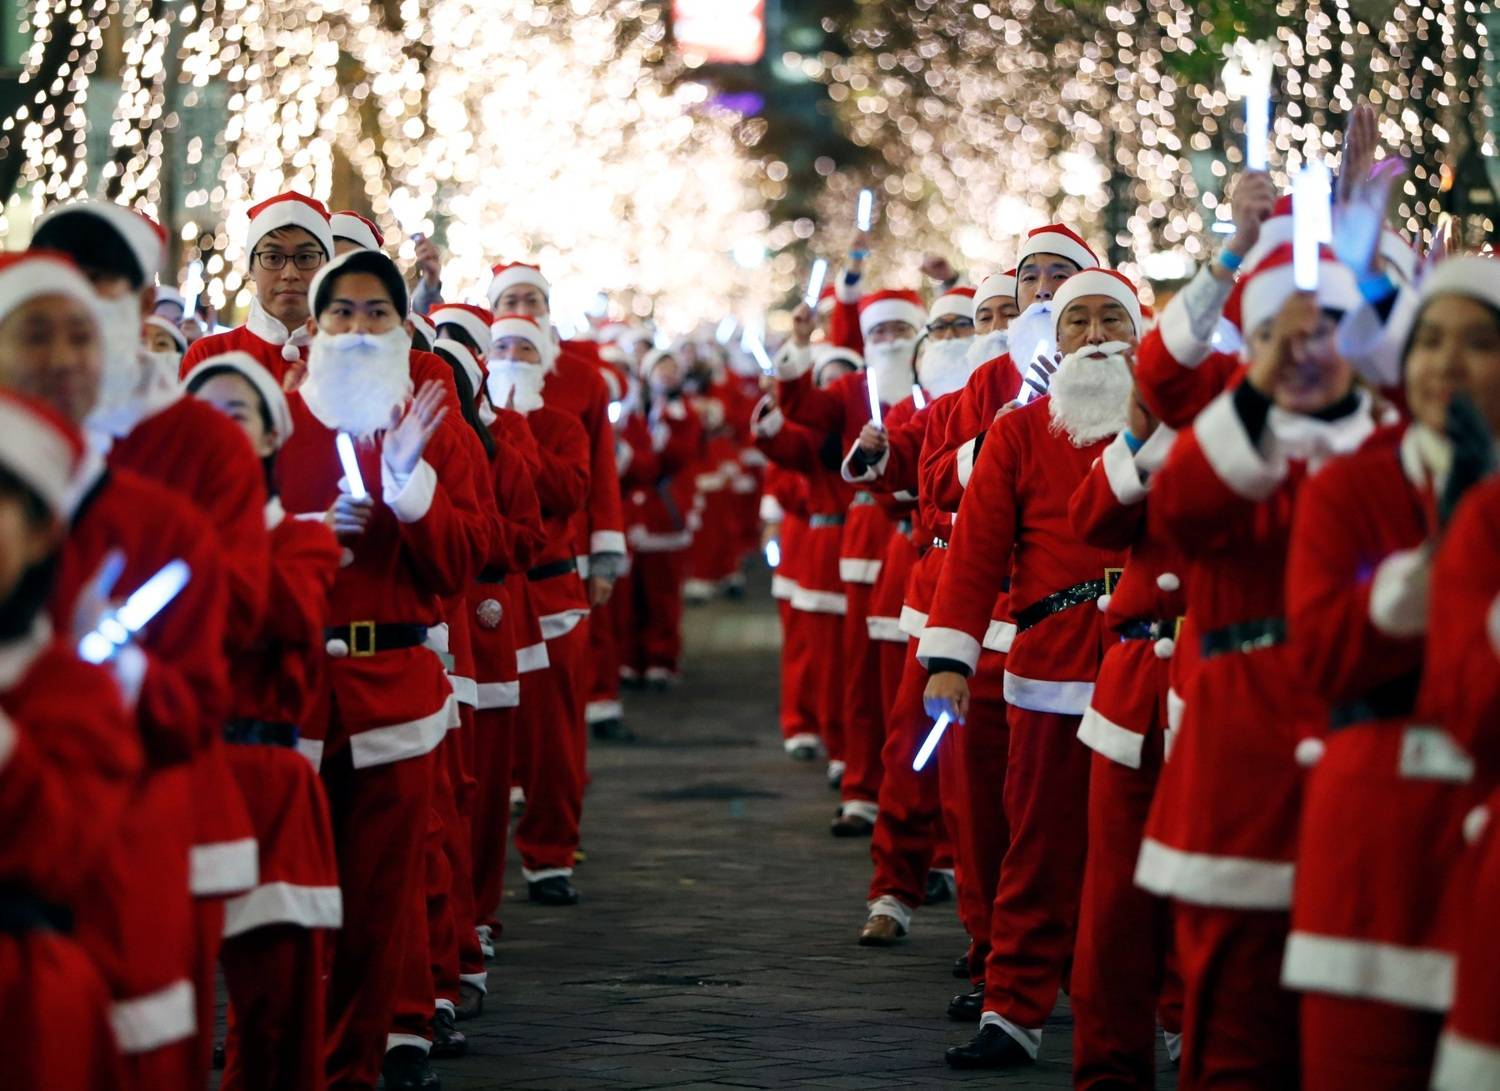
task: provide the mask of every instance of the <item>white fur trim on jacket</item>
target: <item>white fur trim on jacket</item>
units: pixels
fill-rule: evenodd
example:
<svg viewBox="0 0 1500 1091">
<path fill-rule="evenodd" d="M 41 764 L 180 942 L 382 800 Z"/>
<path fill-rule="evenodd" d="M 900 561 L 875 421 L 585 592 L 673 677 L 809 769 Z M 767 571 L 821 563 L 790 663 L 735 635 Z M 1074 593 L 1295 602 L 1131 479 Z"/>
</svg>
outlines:
<svg viewBox="0 0 1500 1091">
<path fill-rule="evenodd" d="M 1006 670 L 1003 682 L 1004 696 L 1007 703 L 1029 710 L 1066 715 L 1083 715 L 1092 700 L 1094 682 L 1041 680 L 1023 677 Z"/>
<path fill-rule="evenodd" d="M 890 458 L 889 446 L 883 453 L 874 464 L 866 464 L 860 472 L 854 473 L 851 463 L 858 448 L 857 442 L 851 446 L 840 466 L 840 476 L 846 483 L 857 484 L 872 482 L 884 473 Z"/>
<path fill-rule="evenodd" d="M 423 518 L 430 509 L 437 487 L 437 476 L 432 466 L 424 460 L 419 460 L 413 471 L 403 479 L 382 458 L 381 467 L 382 494 L 384 502 L 402 523 L 414 523 Z"/>
<path fill-rule="evenodd" d="M 1017 631 L 1014 623 L 1000 620 L 992 619 L 989 624 L 982 642 L 982 647 L 987 650 L 1002 653 L 1009 653 Z"/>
<path fill-rule="evenodd" d="M 1286 942 L 1281 981 L 1286 987 L 1299 991 L 1313 991 L 1373 1000 L 1439 1012 L 1446 1011 L 1453 1003 L 1456 957 L 1450 952 L 1432 948 L 1417 948 L 1377 941 L 1293 931 Z"/>
<path fill-rule="evenodd" d="M 797 586 L 796 581 L 790 577 L 778 574 L 773 574 L 771 584 L 771 591 L 773 598 L 780 600 L 792 600 Z"/>
<path fill-rule="evenodd" d="M 140 1054 L 192 1037 L 196 1031 L 195 988 L 190 980 L 182 978 L 154 992 L 117 1001 L 110 1005 L 109 1019 L 119 1050 L 125 1054 Z"/>
<path fill-rule="evenodd" d="M 1115 498 L 1120 504 L 1129 506 L 1140 503 L 1147 496 L 1147 488 L 1123 431 L 1109 443 L 1101 456 L 1107 481 Z"/>
<path fill-rule="evenodd" d="M 351 760 L 355 769 L 366 768 L 421 756 L 431 752 L 443 740 L 454 712 L 455 699 L 450 691 L 442 706 L 426 716 L 410 721 L 366 729 L 353 734 L 350 739 Z"/>
<path fill-rule="evenodd" d="M 793 381 L 808 373 L 813 365 L 812 345 L 797 345 L 789 340 L 776 355 L 773 361 L 775 377 L 780 381 Z"/>
<path fill-rule="evenodd" d="M 1148 837 L 1143 839 L 1135 873 L 1135 885 L 1156 894 L 1202 905 L 1245 909 L 1280 910 L 1290 907 L 1295 869 L 1291 862 L 1188 852 L 1174 848 Z"/>
<path fill-rule="evenodd" d="M 794 590 L 790 600 L 792 608 L 803 612 L 832 614 L 843 616 L 847 611 L 847 600 L 845 595 L 841 593 L 814 590 L 798 585 Z"/>
<path fill-rule="evenodd" d="M 1259 502 L 1270 496 L 1285 477 L 1285 462 L 1271 463 L 1251 441 L 1235 408 L 1231 391 L 1225 391 L 1216 397 L 1199 415 L 1193 425 L 1193 431 L 1211 467 L 1224 484 L 1238 495 L 1248 500 Z"/>
<path fill-rule="evenodd" d="M 516 654 L 518 675 L 545 669 L 550 665 L 550 658 L 545 641 L 535 644 L 518 648 Z"/>
<path fill-rule="evenodd" d="M 1091 705 L 1084 713 L 1077 732 L 1077 738 L 1092 750 L 1118 764 L 1133 769 L 1140 769 L 1144 739 L 1143 735 L 1117 724 L 1105 717 Z"/>
<path fill-rule="evenodd" d="M 568 634 L 591 612 L 587 609 L 575 608 L 548 615 L 544 615 L 539 618 L 539 624 L 544 640 L 553 640 Z"/>
<path fill-rule="evenodd" d="M 1500 1046 L 1475 1040 L 1460 1034 L 1450 1027 L 1443 1032 L 1439 1045 L 1431 1083 L 1432 1091 L 1475 1091 L 1475 1089 L 1500 1087 Z"/>
<path fill-rule="evenodd" d="M 840 580 L 847 583 L 852 583 L 873 585 L 878 579 L 883 562 L 879 559 L 841 558 L 838 563 Z"/>
<path fill-rule="evenodd" d="M 1369 616 L 1374 627 L 1389 636 L 1399 638 L 1420 636 L 1427 629 L 1431 559 L 1431 550 L 1425 543 L 1417 548 L 1398 551 L 1389 555 L 1377 566 L 1370 589 Z"/>
<path fill-rule="evenodd" d="M 1215 277 L 1209 265 L 1205 263 L 1173 298 L 1162 312 L 1157 324 L 1165 349 L 1178 364 L 1187 368 L 1196 368 L 1212 351 L 1212 339 L 1225 305 L 1233 287 L 1233 281 L 1222 281 Z"/>
<path fill-rule="evenodd" d="M 195 896 L 216 896 L 239 893 L 253 888 L 259 880 L 258 861 L 258 844 L 254 836 L 231 841 L 192 845 L 189 854 L 189 890 Z"/>
<path fill-rule="evenodd" d="M 229 938 L 266 925 L 288 924 L 310 929 L 316 928 L 333 929 L 342 926 L 342 905 L 340 888 L 336 885 L 315 887 L 282 882 L 259 884 L 255 889 L 225 900 L 223 937 Z"/>
<path fill-rule="evenodd" d="M 519 705 L 520 690 L 519 681 L 508 681 L 504 682 L 494 682 L 476 683 L 476 708 L 480 710 L 500 708 L 513 708 Z"/>
<path fill-rule="evenodd" d="M 901 629 L 899 619 L 895 617 L 867 616 L 866 622 L 869 639 L 873 641 L 891 642 L 905 644 L 909 638 Z"/>
<path fill-rule="evenodd" d="M 622 532 L 609 530 L 597 530 L 591 533 L 589 550 L 591 555 L 602 554 L 623 554 L 627 552 L 625 536 Z"/>
<path fill-rule="evenodd" d="M 956 474 L 960 487 L 966 488 L 973 471 L 977 439 L 971 439 L 958 448 L 956 454 Z"/>
<path fill-rule="evenodd" d="M 909 605 L 903 604 L 898 621 L 901 630 L 909 637 L 920 639 L 927 624 L 928 615 Z"/>
<path fill-rule="evenodd" d="M 957 661 L 966 665 L 971 672 L 976 669 L 982 648 L 980 641 L 964 631 L 949 628 L 928 626 L 922 631 L 916 653 L 918 660 L 925 669 L 932 659 L 945 659 Z"/>
</svg>

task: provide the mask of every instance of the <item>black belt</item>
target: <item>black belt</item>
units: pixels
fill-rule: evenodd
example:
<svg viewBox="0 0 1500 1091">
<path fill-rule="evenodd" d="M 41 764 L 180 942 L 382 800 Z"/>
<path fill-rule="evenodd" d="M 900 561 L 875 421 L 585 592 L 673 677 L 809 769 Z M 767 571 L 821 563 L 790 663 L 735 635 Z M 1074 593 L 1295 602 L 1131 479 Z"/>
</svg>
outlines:
<svg viewBox="0 0 1500 1091">
<path fill-rule="evenodd" d="M 534 567 L 528 570 L 526 575 L 529 581 L 536 582 L 577 571 L 577 558 L 570 557 Z"/>
<path fill-rule="evenodd" d="M 487 584 L 496 584 L 505 582 L 509 574 L 506 570 L 493 566 L 482 569 L 476 578 L 476 582 Z"/>
<path fill-rule="evenodd" d="M 1158 640 L 1164 637 L 1176 639 L 1182 622 L 1181 617 L 1172 619 L 1140 619 L 1127 622 L 1116 629 L 1122 640 Z"/>
<path fill-rule="evenodd" d="M 46 902 L 28 890 L 0 886 L 0 934 L 18 934 L 39 930 L 70 932 L 72 928 L 72 915 L 67 909 Z"/>
<path fill-rule="evenodd" d="M 1201 638 L 1202 658 L 1207 659 L 1226 654 L 1251 652 L 1277 646 L 1285 642 L 1287 634 L 1285 618 L 1277 617 L 1235 623 L 1206 633 Z"/>
<path fill-rule="evenodd" d="M 1025 632 L 1050 616 L 1082 604 L 1096 600 L 1105 593 L 1105 579 L 1095 579 L 1081 582 L 1070 587 L 1053 593 L 1015 612 L 1014 616 L 1017 634 Z"/>
<path fill-rule="evenodd" d="M 427 641 L 428 626 L 412 623 L 379 623 L 371 621 L 358 621 L 346 624 L 328 627 L 324 630 L 325 641 L 341 640 L 346 644 L 350 657 L 366 657 L 382 652 L 421 646 Z"/>
<path fill-rule="evenodd" d="M 1386 682 L 1354 701 L 1334 706 L 1330 711 L 1330 730 L 1335 731 L 1362 723 L 1409 717 L 1415 709 L 1420 680 L 1420 672 L 1414 672 Z"/>
<path fill-rule="evenodd" d="M 276 746 L 291 749 L 297 746 L 298 730 L 295 724 L 248 718 L 235 718 L 226 723 L 223 733 L 224 740 L 231 744 Z"/>
<path fill-rule="evenodd" d="M 813 514 L 808 517 L 809 527 L 813 529 L 840 527 L 845 524 L 845 516 L 841 514 Z"/>
</svg>

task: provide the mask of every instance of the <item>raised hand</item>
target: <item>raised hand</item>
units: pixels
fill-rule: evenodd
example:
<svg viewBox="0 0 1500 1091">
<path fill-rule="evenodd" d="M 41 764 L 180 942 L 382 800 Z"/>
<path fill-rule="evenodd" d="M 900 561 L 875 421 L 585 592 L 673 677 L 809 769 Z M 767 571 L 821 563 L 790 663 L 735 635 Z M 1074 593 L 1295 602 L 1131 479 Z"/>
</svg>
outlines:
<svg viewBox="0 0 1500 1091">
<path fill-rule="evenodd" d="M 792 335 L 794 343 L 800 347 L 810 344 L 816 324 L 816 315 L 812 308 L 806 302 L 802 302 L 792 311 Z"/>
<path fill-rule="evenodd" d="M 958 273 L 946 257 L 933 253 L 927 253 L 923 258 L 920 269 L 923 274 L 933 280 L 944 283 L 957 279 Z"/>
<path fill-rule="evenodd" d="M 436 381 L 427 381 L 419 390 L 404 412 L 399 409 L 394 413 L 392 426 L 384 436 L 382 457 L 389 469 L 402 478 L 414 471 L 428 443 L 447 413 L 442 386 Z"/>
<path fill-rule="evenodd" d="M 1337 181 L 1336 198 L 1340 203 L 1350 200 L 1356 187 L 1369 179 L 1378 147 L 1377 114 L 1369 103 L 1361 102 L 1350 112 L 1344 133 L 1342 155 Z"/>
<path fill-rule="evenodd" d="M 946 712 L 954 723 L 964 724 L 970 704 L 970 691 L 965 676 L 956 672 L 941 672 L 931 675 L 923 697 L 925 713 L 934 720 Z"/>
<path fill-rule="evenodd" d="M 373 509 L 374 500 L 368 496 L 358 500 L 346 493 L 342 493 L 324 515 L 324 522 L 340 540 L 358 537 L 364 533 L 367 528 Z"/>
<path fill-rule="evenodd" d="M 441 265 L 441 252 L 429 236 L 420 235 L 415 238 L 415 259 L 422 278 L 430 288 L 435 289 L 440 285 Z"/>
<path fill-rule="evenodd" d="M 889 443 L 888 437 L 883 427 L 876 425 L 873 421 L 869 421 L 862 427 L 858 441 L 859 450 L 869 459 L 876 460 L 888 449 Z"/>
<path fill-rule="evenodd" d="M 1275 186 L 1266 172 L 1248 171 L 1238 176 L 1230 198 L 1232 219 L 1235 229 L 1226 249 L 1242 257 L 1259 241 L 1262 223 L 1273 214 L 1277 196 Z"/>
</svg>

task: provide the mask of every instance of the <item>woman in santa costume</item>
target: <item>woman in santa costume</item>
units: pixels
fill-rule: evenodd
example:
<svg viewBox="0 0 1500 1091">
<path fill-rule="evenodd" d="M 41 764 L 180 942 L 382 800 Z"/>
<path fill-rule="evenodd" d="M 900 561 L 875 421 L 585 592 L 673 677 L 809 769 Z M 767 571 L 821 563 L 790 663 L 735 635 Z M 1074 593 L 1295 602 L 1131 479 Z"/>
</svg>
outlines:
<svg viewBox="0 0 1500 1091">
<path fill-rule="evenodd" d="M 778 402 L 788 419 L 812 430 L 821 440 L 835 443 L 840 456 L 856 441 L 865 423 L 872 419 L 872 390 L 883 412 L 908 397 L 916 379 L 913 364 L 919 330 L 926 324 L 926 309 L 915 292 L 887 290 L 867 295 L 860 302 L 860 323 L 865 346 L 865 370 L 820 390 L 810 381 L 812 313 L 805 305 L 796 312 L 792 342 L 777 358 Z M 845 770 L 841 790 L 843 807 L 831 826 L 834 836 L 869 836 L 875 827 L 880 779 L 880 752 L 885 736 L 884 710 L 880 704 L 879 655 L 867 628 L 870 597 L 879 574 L 894 523 L 868 490 L 856 490 L 848 508 L 838 565 L 847 606 L 842 644 Z"/>
<path fill-rule="evenodd" d="M 315 770 L 296 749 L 303 725 L 308 725 L 324 682 L 324 635 L 328 597 L 340 562 L 340 547 L 329 529 L 316 521 L 289 519 L 274 493 L 265 510 L 271 553 L 269 607 L 254 638 L 230 660 L 232 704 L 224 731 L 229 763 L 248 805 L 259 849 L 257 886 L 227 899 L 221 960 L 231 1005 L 226 1042 L 225 1088 L 324 1087 L 324 968 L 327 932 L 342 923 L 342 904 L 327 803 Z M 186 377 L 185 390 L 240 425 L 263 464 L 270 483 L 277 453 L 294 429 L 286 397 L 268 371 L 245 352 L 207 358 Z M 308 736 L 323 738 L 321 727 Z"/>
<path fill-rule="evenodd" d="M 763 529 L 764 553 L 772 571 L 771 592 L 778 608 L 781 636 L 779 664 L 780 688 L 779 724 L 784 747 L 805 746 L 814 751 L 820 743 L 815 692 L 807 677 L 812 664 L 803 612 L 792 610 L 792 599 L 797 585 L 798 573 L 806 552 L 805 542 L 808 512 L 808 486 L 804 475 L 767 460 L 759 511 Z"/>
<path fill-rule="evenodd" d="M 1123 428 L 1130 385 L 1129 360 L 1140 335 L 1142 319 L 1134 285 L 1113 271 L 1087 270 L 1067 278 L 1053 299 L 1056 343 L 1064 361 L 1056 368 L 1049 395 L 1001 417 L 991 426 L 955 524 L 954 538 L 917 655 L 932 674 L 926 693 L 929 714 L 964 720 L 969 710 L 967 678 L 977 666 L 993 603 L 1007 576 L 1017 632 L 1007 657 L 1003 686 L 1010 730 L 1004 803 L 1011 835 L 996 890 L 980 1033 L 968 1044 L 948 1050 L 948 1062 L 956 1067 L 999 1067 L 1032 1062 L 1071 957 L 1085 857 L 1089 751 L 1074 738 L 1108 639 L 1096 601 L 1105 591 L 1106 569 L 1120 566 L 1121 553 L 1079 543 L 1068 519 L 1067 502 L 1109 440 Z"/>
<path fill-rule="evenodd" d="M 86 664 L 53 630 L 46 609 L 65 526 L 69 494 L 85 450 L 78 428 L 40 403 L 9 392 L 0 393 L 0 824 L 7 832 L 0 850 L 0 1040 L 9 1080 L 19 1087 L 80 1091 L 123 1086 L 124 1078 L 110 1019 L 110 995 L 98 968 L 73 934 L 71 919 L 104 863 L 143 770 L 141 749 L 108 669 Z"/>
<path fill-rule="evenodd" d="M 1241 302 L 1249 367 L 1243 382 L 1215 398 L 1177 442 L 1151 486 L 1152 512 L 1188 559 L 1183 579 L 1199 662 L 1186 680 L 1185 711 L 1154 799 L 1136 871 L 1136 883 L 1172 901 L 1176 945 L 1184 987 L 1183 1085 L 1208 1087 L 1228 1078 L 1259 1088 L 1295 1086 L 1298 1069 L 1296 1003 L 1277 973 L 1287 933 L 1302 777 L 1296 758 L 1302 739 L 1322 732 L 1328 708 L 1318 695 L 1286 680 L 1297 677 L 1300 659 L 1288 641 L 1284 586 L 1293 506 L 1311 476 L 1329 459 L 1355 450 L 1374 431 L 1368 396 L 1354 391 L 1352 369 L 1333 344 L 1337 318 L 1359 299 L 1353 276 L 1328 253 L 1320 263 L 1317 296 L 1295 292 L 1291 247 L 1280 247 L 1250 273 Z"/>
<path fill-rule="evenodd" d="M 317 322 L 305 376 L 291 400 L 295 428 L 277 460 L 277 482 L 288 513 L 320 515 L 331 525 L 345 552 L 332 592 L 326 638 L 329 704 L 326 742 L 303 749 L 319 761 L 332 811 L 345 918 L 334 952 L 329 987 L 329 1086 L 369 1086 L 381 1069 L 401 967 L 414 947 L 426 958 L 427 935 L 421 864 L 434 775 L 432 753 L 447 735 L 454 697 L 440 658 L 424 646 L 429 629 L 443 621 L 442 601 L 466 587 L 474 572 L 472 543 L 487 531 L 470 472 L 468 451 L 442 425 L 444 393 L 431 382 L 412 395 L 405 283 L 388 257 L 361 249 L 332 262 L 314 279 L 309 303 Z M 426 1067 L 425 1042 L 401 1040 L 386 1060 L 387 1075 L 398 1083 Z M 343 466 L 334 440 L 339 432 L 352 438 L 359 482 Z"/>
<path fill-rule="evenodd" d="M 148 764 L 106 859 L 77 915 L 77 936 L 101 967 L 112 994 L 111 1020 L 124 1060 L 126 1087 L 175 1088 L 197 1085 L 207 1068 L 207 1052 L 199 1048 L 195 976 L 199 967 L 189 868 L 195 812 L 216 802 L 193 793 L 193 762 L 215 745 L 227 702 L 227 669 L 222 655 L 226 587 L 212 527 L 187 499 L 133 472 L 88 455 L 68 499 L 72 530 L 63 548 L 50 606 L 53 625 L 81 638 L 107 611 L 175 559 L 186 562 L 193 577 L 151 627 L 108 661 L 140 739 Z M 100 297 L 78 269 L 63 255 L 34 252 L 0 257 L 0 386 L 36 397 L 79 426 L 99 401 L 104 362 Z"/>
<path fill-rule="evenodd" d="M 1332 463 L 1303 487 L 1293 528 L 1287 580 L 1289 641 L 1308 684 L 1331 705 L 1325 748 L 1310 747 L 1297 860 L 1299 864 L 1282 983 L 1301 992 L 1302 1068 L 1305 1087 L 1419 1087 L 1429 1075 L 1442 1017 L 1453 998 L 1457 875 L 1464 815 L 1495 785 L 1494 769 L 1480 770 L 1451 728 L 1446 690 L 1460 685 L 1446 657 L 1433 662 L 1423 683 L 1424 641 L 1431 615 L 1445 631 L 1458 619 L 1427 609 L 1432 554 L 1459 494 L 1473 480 L 1455 432 L 1477 417 L 1481 453 L 1500 414 L 1485 422 L 1473 402 L 1495 411 L 1493 391 L 1500 390 L 1500 262 L 1464 256 L 1441 263 L 1424 281 L 1402 368 L 1411 423 L 1379 432 L 1355 455 Z M 1463 609 L 1475 621 L 1481 603 Z"/>
</svg>

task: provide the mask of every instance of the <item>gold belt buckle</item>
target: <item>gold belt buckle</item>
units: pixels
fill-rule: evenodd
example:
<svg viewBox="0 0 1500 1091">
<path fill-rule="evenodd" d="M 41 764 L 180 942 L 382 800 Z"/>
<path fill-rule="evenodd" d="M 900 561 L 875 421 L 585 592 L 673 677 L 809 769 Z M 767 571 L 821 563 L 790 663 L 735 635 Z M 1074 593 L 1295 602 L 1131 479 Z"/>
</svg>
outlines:
<svg viewBox="0 0 1500 1091">
<path fill-rule="evenodd" d="M 1173 632 L 1173 638 L 1174 642 L 1179 641 L 1181 636 L 1181 632 L 1184 624 L 1185 616 L 1177 616 L 1174 621 Z"/>
<path fill-rule="evenodd" d="M 1124 570 L 1122 566 L 1119 568 L 1105 568 L 1104 573 L 1105 593 L 1112 595 L 1114 591 L 1123 575 Z"/>
<path fill-rule="evenodd" d="M 350 623 L 350 657 L 370 657 L 376 654 L 376 623 L 372 621 L 358 621 Z"/>
</svg>

